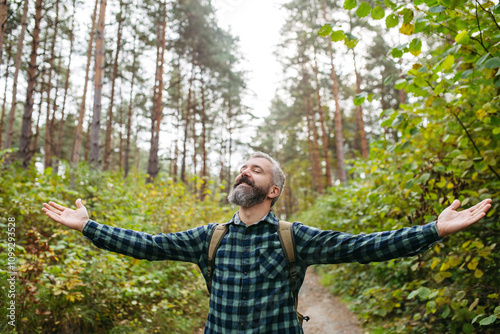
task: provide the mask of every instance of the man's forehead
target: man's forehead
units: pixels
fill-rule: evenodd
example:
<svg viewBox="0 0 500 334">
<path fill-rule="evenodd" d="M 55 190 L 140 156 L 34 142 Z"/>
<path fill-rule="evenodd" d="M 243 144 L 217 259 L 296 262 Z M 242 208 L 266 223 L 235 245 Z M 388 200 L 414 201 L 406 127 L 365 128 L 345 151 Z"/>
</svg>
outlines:
<svg viewBox="0 0 500 334">
<path fill-rule="evenodd" d="M 268 160 L 264 158 L 260 158 L 258 157 L 256 158 L 252 158 L 248 160 L 241 165 L 241 167 L 256 167 L 254 166 L 260 167 L 266 170 L 271 170 L 272 166 L 272 163 Z"/>
</svg>

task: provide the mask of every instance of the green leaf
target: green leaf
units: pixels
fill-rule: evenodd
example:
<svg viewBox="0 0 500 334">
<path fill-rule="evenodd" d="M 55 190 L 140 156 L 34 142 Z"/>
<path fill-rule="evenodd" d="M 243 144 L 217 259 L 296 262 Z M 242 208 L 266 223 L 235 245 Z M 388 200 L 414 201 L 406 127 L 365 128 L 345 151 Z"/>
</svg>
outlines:
<svg viewBox="0 0 500 334">
<path fill-rule="evenodd" d="M 336 30 L 338 31 L 333 31 L 331 34 L 331 40 L 335 42 L 337 42 L 341 41 L 345 39 L 345 35 L 344 31 L 340 30 Z"/>
<path fill-rule="evenodd" d="M 404 34 L 405 35 L 412 35 L 415 29 L 415 26 L 413 24 L 407 23 L 403 23 L 403 24 L 400 29 L 400 33 Z"/>
<path fill-rule="evenodd" d="M 418 294 L 418 290 L 416 290 L 412 291 L 408 296 L 408 299 L 412 299 Z"/>
<path fill-rule="evenodd" d="M 429 288 L 425 287 L 420 287 L 418 290 L 418 294 L 421 299 L 425 299 L 430 295 L 431 291 Z"/>
<path fill-rule="evenodd" d="M 391 50 L 391 55 L 395 58 L 401 58 L 403 55 L 403 51 L 396 48 L 395 48 Z"/>
<path fill-rule="evenodd" d="M 493 135 L 495 135 L 500 134 L 500 127 L 497 127 L 492 130 Z"/>
<path fill-rule="evenodd" d="M 496 315 L 490 315 L 490 316 L 483 319 L 478 323 L 482 326 L 486 326 L 492 324 L 496 321 L 497 317 Z"/>
<path fill-rule="evenodd" d="M 384 79 L 384 85 L 386 85 L 386 86 L 391 84 L 393 80 L 393 76 L 391 75 L 390 75 Z"/>
<path fill-rule="evenodd" d="M 463 30 L 455 36 L 455 39 L 456 43 L 464 45 L 469 44 L 470 37 L 469 36 L 468 32 L 465 30 Z"/>
<path fill-rule="evenodd" d="M 373 8 L 371 12 L 371 17 L 375 20 L 380 20 L 384 18 L 385 16 L 385 11 L 382 6 L 377 6 Z"/>
<path fill-rule="evenodd" d="M 397 6 L 397 5 L 389 0 L 384 0 L 384 4 L 385 4 L 387 8 L 395 9 Z"/>
<path fill-rule="evenodd" d="M 318 35 L 324 37 L 325 37 L 331 34 L 332 32 L 332 28 L 330 24 L 326 24 L 322 26 L 318 32 Z"/>
<path fill-rule="evenodd" d="M 388 28 L 392 28 L 398 25 L 399 21 L 399 20 L 398 16 L 394 14 L 391 14 L 387 16 L 385 21 L 387 29 Z"/>
<path fill-rule="evenodd" d="M 344 3 L 343 8 L 347 10 L 350 10 L 356 7 L 357 3 L 356 0 L 346 0 Z"/>
<path fill-rule="evenodd" d="M 498 68 L 500 67 L 500 57 L 495 57 L 488 60 L 484 63 L 484 66 L 489 69 L 493 69 Z"/>
<path fill-rule="evenodd" d="M 357 39 L 349 39 L 347 36 L 344 40 L 344 42 L 347 47 L 352 49 L 353 48 L 358 44 L 359 40 Z"/>
<path fill-rule="evenodd" d="M 428 12 L 431 13 L 435 14 L 436 13 L 440 13 L 446 10 L 446 7 L 441 5 L 437 5 L 439 6 L 436 6 L 429 8 Z"/>
<path fill-rule="evenodd" d="M 500 315 L 500 306 L 497 306 L 494 311 L 495 316 L 496 315 Z"/>
<path fill-rule="evenodd" d="M 418 38 L 414 38 L 409 45 L 409 50 L 412 55 L 417 56 L 421 53 L 422 41 Z"/>
<path fill-rule="evenodd" d="M 487 54 L 481 57 L 476 63 L 477 66 L 481 66 L 483 63 L 484 65 L 484 63 L 490 55 L 488 52 Z"/>
<path fill-rule="evenodd" d="M 362 2 L 356 11 L 357 16 L 361 18 L 366 16 L 369 15 L 372 9 L 370 5 L 368 3 L 364 2 Z"/>
<path fill-rule="evenodd" d="M 424 173 L 419 179 L 419 183 L 423 183 L 427 182 L 430 177 L 430 174 L 428 173 Z"/>
<path fill-rule="evenodd" d="M 478 315 L 472 320 L 471 324 L 474 324 L 478 319 L 479 318 L 485 314 L 480 314 Z"/>
<path fill-rule="evenodd" d="M 403 89 L 407 84 L 407 81 L 404 79 L 400 79 L 395 82 L 395 88 L 399 90 L 399 89 Z"/>
<path fill-rule="evenodd" d="M 403 23 L 409 23 L 413 20 L 414 16 L 414 12 L 409 8 L 403 8 L 399 13 L 399 14 L 403 15 Z"/>
<path fill-rule="evenodd" d="M 363 92 L 362 93 L 355 95 L 354 102 L 355 105 L 358 106 L 362 104 L 365 100 L 365 99 L 368 94 L 369 93 Z"/>
</svg>

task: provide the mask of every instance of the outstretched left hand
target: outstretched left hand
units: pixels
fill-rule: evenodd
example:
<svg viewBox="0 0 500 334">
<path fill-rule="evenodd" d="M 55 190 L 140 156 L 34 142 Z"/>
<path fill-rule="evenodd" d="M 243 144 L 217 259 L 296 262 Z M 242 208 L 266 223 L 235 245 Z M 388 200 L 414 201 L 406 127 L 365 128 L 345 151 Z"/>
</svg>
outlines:
<svg viewBox="0 0 500 334">
<path fill-rule="evenodd" d="M 470 208 L 462 211 L 455 211 L 461 204 L 459 200 L 456 200 L 439 215 L 436 227 L 440 237 L 444 237 L 448 235 L 459 231 L 471 225 L 481 219 L 491 207 L 491 199 L 487 199 Z"/>
</svg>

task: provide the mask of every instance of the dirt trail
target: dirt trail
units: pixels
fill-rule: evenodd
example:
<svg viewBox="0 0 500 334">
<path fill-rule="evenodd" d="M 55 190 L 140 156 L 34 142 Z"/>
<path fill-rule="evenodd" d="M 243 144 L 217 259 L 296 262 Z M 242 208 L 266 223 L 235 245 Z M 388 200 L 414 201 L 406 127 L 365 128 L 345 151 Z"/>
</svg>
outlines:
<svg viewBox="0 0 500 334">
<path fill-rule="evenodd" d="M 303 328 L 305 334 L 364 334 L 357 319 L 339 299 L 331 294 L 320 282 L 320 278 L 311 267 L 307 272 L 303 285 L 299 294 L 299 310 L 302 314 L 310 316 L 311 320 L 308 322 L 304 322 Z"/>
</svg>

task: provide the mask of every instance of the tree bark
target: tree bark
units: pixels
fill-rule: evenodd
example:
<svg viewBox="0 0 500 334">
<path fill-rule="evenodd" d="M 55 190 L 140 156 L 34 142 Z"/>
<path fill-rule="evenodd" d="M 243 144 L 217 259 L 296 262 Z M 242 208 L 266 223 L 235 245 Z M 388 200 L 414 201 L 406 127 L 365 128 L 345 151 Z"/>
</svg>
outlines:
<svg viewBox="0 0 500 334">
<path fill-rule="evenodd" d="M 87 61 L 85 78 L 84 83 L 84 87 L 82 99 L 79 109 L 78 116 L 78 121 L 75 133 L 71 158 L 71 162 L 73 166 L 77 166 L 79 159 L 80 151 L 82 139 L 83 125 L 85 113 L 87 91 L 89 76 L 93 47 L 94 35 L 96 23 L 97 12 L 98 4 L 98 0 L 95 0 L 95 4 L 93 13 L 92 18 L 92 28 L 91 28 L 89 41 L 87 49 Z"/>
<path fill-rule="evenodd" d="M 0 0 L 0 64 L 4 63 L 3 62 L 3 48 L 5 35 L 6 25 L 8 13 L 8 1 L 6 0 Z"/>
<path fill-rule="evenodd" d="M 327 39 L 328 44 L 328 48 L 330 56 L 331 74 L 331 78 L 333 82 L 332 88 L 332 92 L 334 99 L 336 108 L 335 109 L 335 120 L 334 124 L 336 144 L 337 158 L 337 175 L 342 183 L 347 183 L 347 174 L 345 169 L 343 136 L 342 132 L 342 112 L 339 101 L 339 88 L 338 79 L 335 68 L 333 58 L 334 60 L 331 40 Z M 323 17 L 326 23 L 327 22 L 325 0 L 322 0 Z"/>
<path fill-rule="evenodd" d="M 105 17 L 107 0 L 101 0 L 100 4 L 99 23 L 98 21 L 96 42 L 95 61 L 94 86 L 94 99 L 92 123 L 90 131 L 90 164 L 92 169 L 97 169 L 100 165 L 100 138 L 101 122 L 102 100 L 102 93 L 103 79 L 104 65 L 105 49 L 104 44 L 105 22 Z"/>
<path fill-rule="evenodd" d="M 202 102 L 201 113 L 202 133 L 201 135 L 202 165 L 201 171 L 200 200 L 203 201 L 206 195 L 207 171 L 207 151 L 206 147 L 207 133 L 207 123 L 206 104 L 205 89 L 203 79 L 201 83 Z"/>
<path fill-rule="evenodd" d="M 56 14 L 55 18 L 54 27 L 51 44 L 50 56 L 48 64 L 48 84 L 46 92 L 47 94 L 47 103 L 45 129 L 44 152 L 45 150 L 44 161 L 44 167 L 47 168 L 52 166 L 52 134 L 53 130 L 51 126 L 52 122 L 51 117 L 51 93 L 53 85 L 52 84 L 52 75 L 54 71 L 55 46 L 57 39 L 58 28 L 59 22 L 59 0 L 56 0 L 55 7 Z"/>
<path fill-rule="evenodd" d="M 190 119 L 190 114 L 192 106 L 191 107 L 192 91 L 192 86 L 194 78 L 194 62 L 192 62 L 192 70 L 191 77 L 189 81 L 189 85 L 187 101 L 186 113 L 184 133 L 183 150 L 183 154 L 181 166 L 181 181 L 186 184 L 186 168 L 187 148 L 187 144 L 189 131 Z"/>
<path fill-rule="evenodd" d="M 6 107 L 7 95 L 7 91 L 9 72 L 10 68 L 11 52 L 10 48 L 8 46 L 8 58 L 6 64 L 7 64 L 5 72 L 5 81 L 2 108 L 2 113 L 0 119 L 0 148 L 2 147 L 3 141 L 2 143 L 3 137 L 3 132 L 4 134 L 3 128 L 5 116 Z"/>
<path fill-rule="evenodd" d="M 32 48 L 28 70 L 28 80 L 25 106 L 22 121 L 19 146 L 18 157 L 24 167 L 28 166 L 30 162 L 30 145 L 31 127 L 34 99 L 34 93 L 36 84 L 37 60 L 37 55 L 39 43 L 40 27 L 42 12 L 42 8 L 43 0 L 36 0 L 35 7 L 35 23 L 32 35 Z"/>
<path fill-rule="evenodd" d="M 363 116 L 362 105 L 358 105 L 356 109 L 356 118 L 358 130 L 356 137 L 359 138 L 361 144 L 360 146 L 361 150 L 361 154 L 364 159 L 368 158 L 369 152 L 368 144 L 366 136 L 364 120 Z M 354 65 L 354 69 L 356 78 L 356 94 L 361 94 L 361 77 L 358 71 L 356 64 L 355 51 L 352 49 Z"/>
<path fill-rule="evenodd" d="M 27 22 L 28 8 L 29 0 L 25 0 L 23 8 L 23 15 L 21 21 L 21 30 L 20 34 L 18 38 L 17 48 L 14 66 L 13 86 L 12 91 L 12 102 L 8 119 L 7 123 L 6 136 L 3 148 L 5 149 L 11 147 L 12 143 L 13 130 L 13 126 L 15 118 L 15 114 L 17 101 L 17 93 L 18 77 L 21 64 L 25 33 L 27 28 Z"/>
<path fill-rule="evenodd" d="M 313 153 L 314 150 L 312 142 L 312 127 L 310 118 L 310 114 L 308 110 L 308 104 L 306 101 L 306 115 L 307 127 L 308 131 L 307 134 L 308 150 L 308 154 L 311 167 L 311 172 L 313 184 L 313 188 L 315 192 L 320 192 L 318 191 L 319 187 L 319 180 L 320 176 L 317 174 L 317 170 L 315 165 L 315 161 Z"/>
<path fill-rule="evenodd" d="M 328 138 L 325 123 L 323 110 L 321 102 L 320 89 L 320 83 L 318 77 L 318 68 L 316 58 L 316 49 L 314 49 L 314 69 L 316 89 L 316 95 L 318 107 L 318 113 L 320 117 L 320 123 L 322 135 L 323 152 L 325 161 L 325 165 L 327 182 L 327 186 L 330 187 L 333 185 L 332 181 L 331 170 L 331 166 L 329 154 L 328 142 Z"/>
<path fill-rule="evenodd" d="M 126 132 L 126 138 L 124 160 L 124 177 L 127 177 L 129 172 L 130 145 L 131 138 L 132 132 L 131 125 L 133 113 L 132 114 L 133 109 L 133 105 L 134 97 L 133 93 L 134 91 L 134 85 L 136 74 L 137 55 L 136 48 L 136 40 L 134 40 L 133 62 L 132 67 L 132 76 L 130 86 L 130 98 L 129 102 L 127 119 Z M 138 157 L 135 158 L 138 159 Z"/>
<path fill-rule="evenodd" d="M 317 177 L 317 190 L 319 194 L 324 194 L 324 185 L 322 176 L 318 142 L 318 136 L 314 110 L 312 100 L 311 93 L 307 92 L 307 107 L 310 119 L 312 138 L 312 145 L 313 153 L 312 151 L 313 161 L 313 168 L 315 169 Z"/>
<path fill-rule="evenodd" d="M 64 91 L 63 104 L 62 102 L 61 116 L 60 121 L 58 125 L 58 137 L 56 147 L 56 157 L 61 158 L 62 143 L 63 135 L 63 128 L 65 121 L 65 110 L 66 102 L 68 94 L 70 74 L 72 58 L 74 46 L 74 32 L 75 22 L 76 4 L 76 0 L 73 0 L 73 6 L 72 21 L 70 31 L 70 47 L 68 61 L 68 66 L 66 72 Z"/>
<path fill-rule="evenodd" d="M 111 140 L 113 124 L 113 109 L 114 105 L 115 85 L 116 80 L 118 73 L 118 68 L 119 54 L 121 49 L 122 29 L 122 24 L 124 20 L 123 16 L 124 14 L 123 8 L 124 6 L 123 0 L 120 0 L 120 11 L 118 15 L 119 16 L 115 58 L 114 59 L 112 76 L 111 83 L 111 89 L 110 104 L 108 108 L 107 119 L 106 133 L 105 138 L 104 163 L 104 170 L 108 170 L 110 166 L 111 150 Z"/>
<path fill-rule="evenodd" d="M 156 177 L 159 171 L 159 165 L 158 156 L 159 144 L 160 128 L 162 117 L 163 101 L 162 96 L 164 84 L 163 80 L 165 44 L 166 38 L 166 22 L 167 18 L 166 13 L 166 3 L 162 0 L 161 5 L 162 18 L 158 27 L 157 52 L 155 81 L 153 101 L 153 105 L 151 115 L 151 144 L 147 172 L 148 175 L 147 180 L 148 183 L 152 182 Z"/>
</svg>

